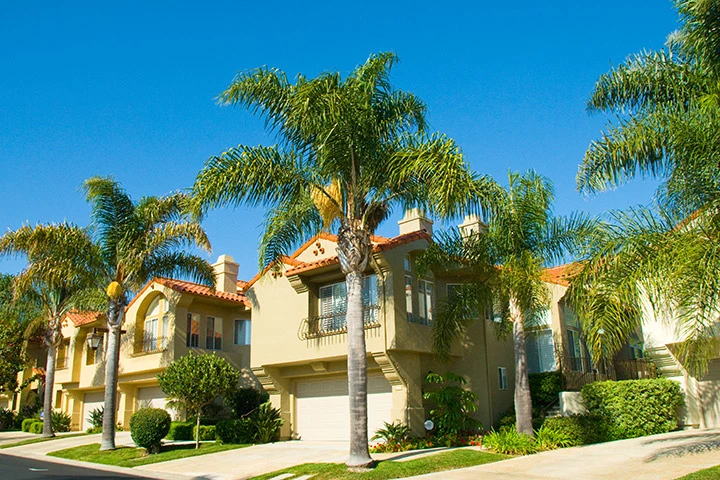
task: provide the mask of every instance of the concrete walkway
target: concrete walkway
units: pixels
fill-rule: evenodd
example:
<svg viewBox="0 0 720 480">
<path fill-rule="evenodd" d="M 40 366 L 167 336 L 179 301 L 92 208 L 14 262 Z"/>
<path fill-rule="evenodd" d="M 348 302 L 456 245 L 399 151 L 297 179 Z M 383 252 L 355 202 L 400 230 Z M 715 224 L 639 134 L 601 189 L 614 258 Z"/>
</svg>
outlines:
<svg viewBox="0 0 720 480">
<path fill-rule="evenodd" d="M 707 430 L 691 430 L 587 446 L 563 449 L 526 456 L 480 466 L 419 476 L 412 478 L 453 480 L 478 479 L 556 479 L 560 480 L 595 479 L 672 480 L 692 472 L 720 464 L 720 429 Z"/>
</svg>

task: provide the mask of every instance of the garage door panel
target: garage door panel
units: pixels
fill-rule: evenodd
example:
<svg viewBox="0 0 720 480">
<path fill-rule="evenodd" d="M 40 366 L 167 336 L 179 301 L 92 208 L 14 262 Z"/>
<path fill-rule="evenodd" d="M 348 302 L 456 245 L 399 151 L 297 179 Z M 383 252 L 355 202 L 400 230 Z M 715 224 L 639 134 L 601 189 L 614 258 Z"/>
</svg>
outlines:
<svg viewBox="0 0 720 480">
<path fill-rule="evenodd" d="M 304 440 L 337 441 L 348 441 L 350 429 L 349 418 L 349 405 L 347 379 L 338 379 L 315 381 L 302 381 L 297 383 L 296 390 L 296 430 L 299 437 Z M 370 438 L 374 435 L 375 431 L 383 426 L 383 422 L 391 421 L 392 395 L 391 386 L 383 376 L 369 376 L 368 381 L 368 430 Z"/>
</svg>

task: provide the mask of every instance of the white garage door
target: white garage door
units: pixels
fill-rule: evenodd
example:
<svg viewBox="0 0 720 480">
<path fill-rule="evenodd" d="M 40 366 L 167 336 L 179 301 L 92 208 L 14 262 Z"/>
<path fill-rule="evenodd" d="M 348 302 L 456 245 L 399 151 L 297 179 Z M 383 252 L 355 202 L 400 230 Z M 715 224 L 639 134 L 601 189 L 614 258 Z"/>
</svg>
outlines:
<svg viewBox="0 0 720 480">
<path fill-rule="evenodd" d="M 104 390 L 99 392 L 85 393 L 83 401 L 83 409 L 82 430 L 84 431 L 92 427 L 89 417 L 91 412 L 96 409 L 100 409 L 104 407 Z"/>
<path fill-rule="evenodd" d="M 297 432 L 301 440 L 340 441 L 349 441 L 349 409 L 347 379 L 343 379 L 298 382 L 296 390 L 296 414 Z M 383 376 L 368 376 L 368 427 L 369 437 L 373 436 L 376 430 L 382 427 L 384 422 L 391 422 L 392 399 L 391 386 Z"/>
<path fill-rule="evenodd" d="M 146 387 L 144 388 L 139 388 L 137 394 L 136 407 L 137 409 L 146 408 L 158 408 L 165 409 L 167 400 L 165 394 L 160 387 Z"/>
</svg>

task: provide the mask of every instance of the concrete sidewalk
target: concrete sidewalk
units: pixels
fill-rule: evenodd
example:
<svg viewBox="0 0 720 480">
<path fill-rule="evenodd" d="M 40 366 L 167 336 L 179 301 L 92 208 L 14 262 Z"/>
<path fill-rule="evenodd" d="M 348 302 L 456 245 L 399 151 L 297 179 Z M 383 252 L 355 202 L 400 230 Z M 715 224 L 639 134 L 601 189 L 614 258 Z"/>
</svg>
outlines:
<svg viewBox="0 0 720 480">
<path fill-rule="evenodd" d="M 692 472 L 720 464 L 720 429 L 707 430 L 690 430 L 594 445 L 556 450 L 480 466 L 425 475 L 412 478 L 444 480 L 497 479 L 556 479 L 560 480 L 595 479 L 672 480 Z"/>
</svg>

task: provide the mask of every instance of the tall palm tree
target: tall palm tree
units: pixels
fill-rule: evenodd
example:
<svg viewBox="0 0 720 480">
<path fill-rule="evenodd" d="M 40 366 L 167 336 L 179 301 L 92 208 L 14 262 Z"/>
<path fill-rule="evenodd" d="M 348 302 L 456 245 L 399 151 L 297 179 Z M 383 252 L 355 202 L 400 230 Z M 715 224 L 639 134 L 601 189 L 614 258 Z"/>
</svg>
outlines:
<svg viewBox="0 0 720 480">
<path fill-rule="evenodd" d="M 527 327 L 535 325 L 550 303 L 549 291 L 543 280 L 543 267 L 562 259 L 569 253 L 579 251 L 585 238 L 593 233 L 595 221 L 579 213 L 566 217 L 554 216 L 552 210 L 554 196 L 552 184 L 548 179 L 531 170 L 523 174 L 509 172 L 509 186 L 498 202 L 496 211 L 489 216 L 486 231 L 468 235 L 455 229 L 438 235 L 436 242 L 423 252 L 418 265 L 421 270 L 431 269 L 438 276 L 450 274 L 463 276 L 467 282 L 444 303 L 440 305 L 434 321 L 433 340 L 434 349 L 441 358 L 447 358 L 455 340 L 462 336 L 471 321 L 481 312 L 497 310 L 503 318 L 502 326 L 511 326 L 515 361 L 515 383 L 514 398 L 517 431 L 532 435 L 532 406 L 529 386 L 525 340 Z"/>
<path fill-rule="evenodd" d="M 106 177 L 93 177 L 84 183 L 87 200 L 92 205 L 92 217 L 96 241 L 99 246 L 103 265 L 98 278 L 101 285 L 106 287 L 108 304 L 107 311 L 108 342 L 106 370 L 103 426 L 101 450 L 115 449 L 115 420 L 121 326 L 124 319 L 124 312 L 131 292 L 137 292 L 147 281 L 156 276 L 186 276 L 205 284 L 214 285 L 215 275 L 212 267 L 203 257 L 183 251 L 184 247 L 198 247 L 210 251 L 210 242 L 199 223 L 186 217 L 186 196 L 179 193 L 164 197 L 144 197 L 137 203 L 133 201 L 116 180 Z"/>
<path fill-rule="evenodd" d="M 13 281 L 14 298 L 18 299 L 26 295 L 34 296 L 41 305 L 45 322 L 43 334 L 44 341 L 48 349 L 46 368 L 43 413 L 43 437 L 54 437 L 52 426 L 52 401 L 57 349 L 62 341 L 61 324 L 63 318 L 71 309 L 85 307 L 94 296 L 95 274 L 99 265 L 99 252 L 86 231 L 70 224 L 63 223 L 55 225 L 24 226 L 17 230 L 8 232 L 0 238 L 0 255 L 25 255 L 27 259 L 27 266 Z"/>
<path fill-rule="evenodd" d="M 591 143 L 577 176 L 579 190 L 592 193 L 615 187 L 638 175 L 659 177 L 664 181 L 658 193 L 658 207 L 653 211 L 641 208 L 624 214 L 616 214 L 610 227 L 593 247 L 585 270 L 573 289 L 576 307 L 583 312 L 589 335 L 595 335 L 596 354 L 612 354 L 639 324 L 642 315 L 640 293 L 658 310 L 673 311 L 680 337 L 687 340 L 680 355 L 693 372 L 702 373 L 707 367 L 707 358 L 718 351 L 712 325 L 718 318 L 717 286 L 720 281 L 720 253 L 717 248 L 720 230 L 720 58 L 720 3 L 715 0 L 675 0 L 681 19 L 681 28 L 669 36 L 666 49 L 638 54 L 599 78 L 588 104 L 589 111 L 611 113 L 617 118 L 600 140 Z"/>
<path fill-rule="evenodd" d="M 368 451 L 366 350 L 362 314 L 362 280 L 372 249 L 370 236 L 395 206 L 420 208 L 439 217 L 453 216 L 464 210 L 477 210 L 491 201 L 495 186 L 491 179 L 470 174 L 459 147 L 445 135 L 426 133 L 425 106 L 416 96 L 391 88 L 388 72 L 398 59 L 392 52 L 372 56 L 344 79 L 337 73 L 325 73 L 311 80 L 300 74 L 292 84 L 283 72 L 265 67 L 239 74 L 219 99 L 223 104 L 244 106 L 264 117 L 268 127 L 277 134 L 281 145 L 267 147 L 239 145 L 209 159 L 197 178 L 193 188 L 194 208 L 198 213 L 222 205 L 264 205 L 269 207 L 260 248 L 260 265 L 274 264 L 294 246 L 323 229 L 338 229 L 338 254 L 347 285 L 348 367 L 351 428 L 349 467 L 364 467 L 372 464 Z"/>
</svg>

